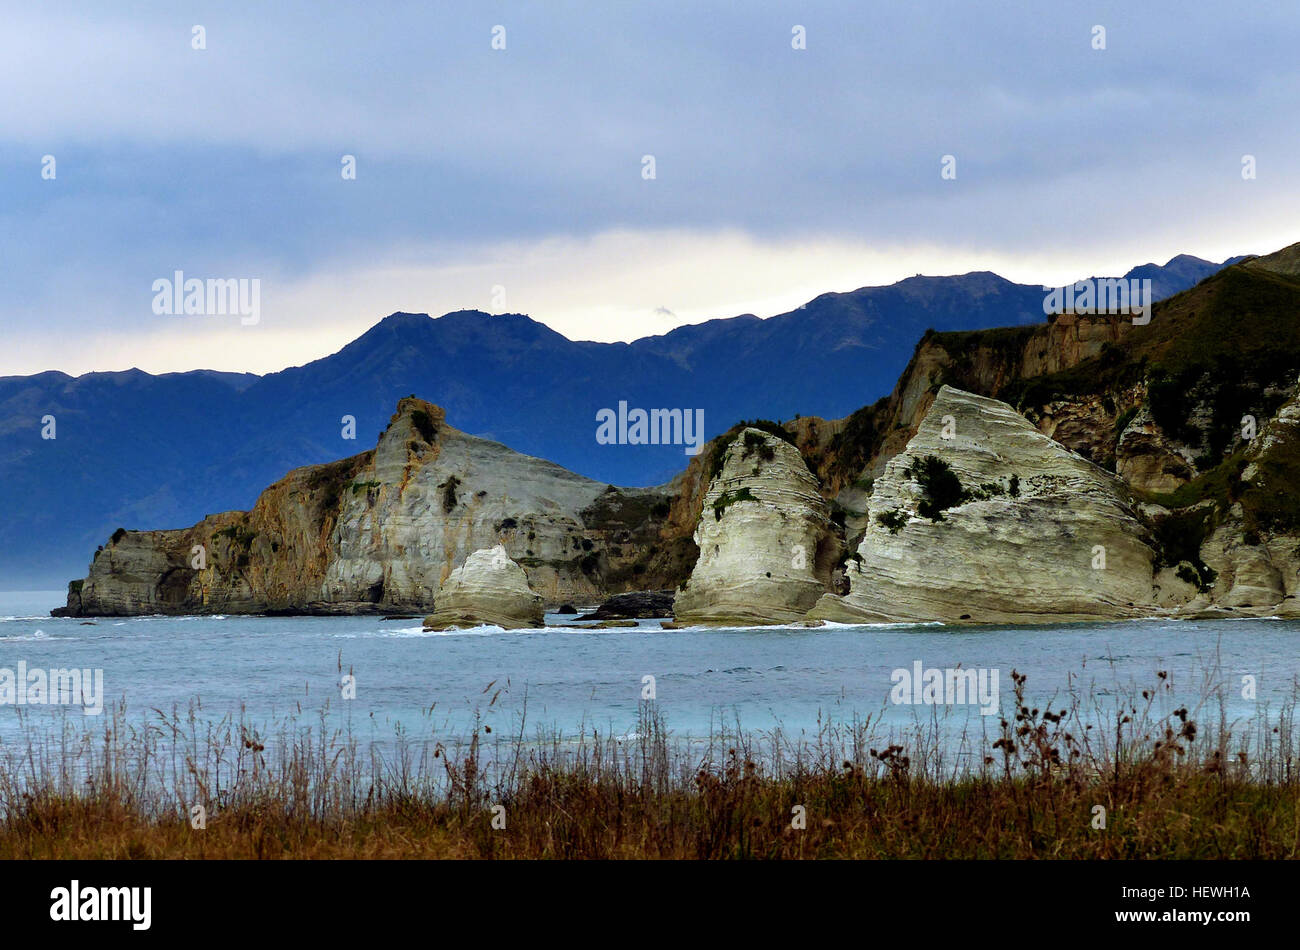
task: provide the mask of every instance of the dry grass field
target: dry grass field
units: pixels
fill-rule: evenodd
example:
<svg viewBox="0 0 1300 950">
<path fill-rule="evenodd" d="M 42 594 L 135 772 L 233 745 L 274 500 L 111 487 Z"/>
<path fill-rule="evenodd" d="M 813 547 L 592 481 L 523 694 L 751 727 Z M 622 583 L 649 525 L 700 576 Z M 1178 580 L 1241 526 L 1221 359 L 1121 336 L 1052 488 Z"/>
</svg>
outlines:
<svg viewBox="0 0 1300 950">
<path fill-rule="evenodd" d="M 874 743 L 872 722 L 824 727 L 811 739 L 791 743 L 777 731 L 756 737 L 728 729 L 695 746 L 675 741 L 653 704 L 644 704 L 634 737 L 499 734 L 482 725 L 459 743 L 404 739 L 382 756 L 348 733 L 293 724 L 266 735 L 230 719 L 206 724 L 196 709 L 133 721 L 120 706 L 94 732 L 30 735 L 24 747 L 0 746 L 0 857 L 8 859 L 543 858 L 616 859 L 1007 858 L 1280 859 L 1300 853 L 1300 795 L 1291 705 L 1236 735 L 1226 722 L 1197 723 L 1194 712 L 1213 718 L 1211 702 L 1158 714 L 1164 682 L 1103 708 L 1094 697 L 1072 697 L 1059 709 L 1034 709 L 1024 698 L 1024 678 L 1014 674 L 1017 712 L 958 767 L 947 759 L 932 730 L 918 726 L 907 739 Z"/>
</svg>

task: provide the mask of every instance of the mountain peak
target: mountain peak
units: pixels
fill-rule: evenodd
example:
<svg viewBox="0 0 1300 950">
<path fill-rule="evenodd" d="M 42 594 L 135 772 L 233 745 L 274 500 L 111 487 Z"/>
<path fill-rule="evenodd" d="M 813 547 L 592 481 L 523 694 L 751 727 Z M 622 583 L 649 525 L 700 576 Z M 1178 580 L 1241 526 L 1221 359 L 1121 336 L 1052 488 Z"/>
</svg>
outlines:
<svg viewBox="0 0 1300 950">
<path fill-rule="evenodd" d="M 936 283 L 953 283 L 957 282 L 970 283 L 980 283 L 988 281 L 995 281 L 1001 283 L 1010 283 L 1007 280 L 994 272 L 986 270 L 966 272 L 962 274 L 934 275 L 917 274 L 899 281 L 898 285 L 921 282 Z"/>
<path fill-rule="evenodd" d="M 1187 265 L 1192 265 L 1210 267 L 1216 266 L 1213 262 L 1200 258 L 1196 256 L 1184 253 L 1176 255 L 1168 260 L 1164 266 L 1169 267 Z"/>
<path fill-rule="evenodd" d="M 427 313 L 416 313 L 397 311 L 382 319 L 376 326 L 382 326 L 392 328 L 397 328 L 409 326 L 419 326 L 432 319 Z"/>
</svg>

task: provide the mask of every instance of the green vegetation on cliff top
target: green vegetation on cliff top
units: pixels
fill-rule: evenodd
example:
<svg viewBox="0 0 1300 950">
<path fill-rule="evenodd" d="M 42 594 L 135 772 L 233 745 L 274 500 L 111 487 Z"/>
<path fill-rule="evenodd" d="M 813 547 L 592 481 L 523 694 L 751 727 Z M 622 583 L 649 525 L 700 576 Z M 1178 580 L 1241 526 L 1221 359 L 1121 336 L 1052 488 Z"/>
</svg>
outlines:
<svg viewBox="0 0 1300 950">
<path fill-rule="evenodd" d="M 744 429 L 752 428 L 761 430 L 777 437 L 797 448 L 793 435 L 777 422 L 764 419 L 750 421 L 741 421 L 730 427 L 727 431 L 710 442 L 706 467 L 709 481 L 717 477 L 726 461 L 726 451 Z M 746 457 L 753 451 L 748 438 L 746 438 Z"/>
</svg>

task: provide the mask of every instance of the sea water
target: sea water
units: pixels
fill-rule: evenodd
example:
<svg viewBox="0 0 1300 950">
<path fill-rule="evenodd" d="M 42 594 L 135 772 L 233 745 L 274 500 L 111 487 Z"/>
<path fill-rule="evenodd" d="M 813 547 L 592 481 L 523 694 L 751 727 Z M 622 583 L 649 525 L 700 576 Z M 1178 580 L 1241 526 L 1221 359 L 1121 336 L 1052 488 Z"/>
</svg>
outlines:
<svg viewBox="0 0 1300 950">
<path fill-rule="evenodd" d="M 1181 703 L 1200 716 L 1243 726 L 1281 710 L 1295 693 L 1300 667 L 1300 622 L 1275 620 L 1148 621 L 1028 626 L 869 625 L 663 630 L 657 620 L 640 620 L 635 628 L 577 630 L 558 627 L 575 619 L 549 613 L 547 629 L 424 632 L 419 619 L 344 617 L 157 616 L 130 618 L 50 618 L 47 611 L 63 602 L 62 592 L 0 593 L 0 668 L 103 670 L 104 700 L 138 714 L 183 712 L 196 702 L 208 720 L 229 715 L 256 723 L 325 712 L 327 722 L 381 743 L 397 733 L 454 741 L 486 723 L 500 734 L 530 734 L 536 726 L 566 734 L 633 735 L 648 698 L 674 735 L 706 736 L 723 726 L 757 732 L 779 729 L 785 737 L 814 736 L 824 723 L 869 720 L 887 732 L 943 719 L 945 731 L 996 738 L 999 718 L 1014 714 L 1012 670 L 1027 676 L 1026 694 L 1031 703 L 1056 710 L 1074 693 L 1091 705 L 1158 690 L 1164 713 Z M 995 673 L 1000 693 L 992 716 L 976 705 L 918 704 L 919 691 L 898 689 L 899 670 L 976 670 Z M 97 726 L 79 707 L 0 704 L 0 743 L 13 748 L 22 733 L 70 719 Z"/>
</svg>

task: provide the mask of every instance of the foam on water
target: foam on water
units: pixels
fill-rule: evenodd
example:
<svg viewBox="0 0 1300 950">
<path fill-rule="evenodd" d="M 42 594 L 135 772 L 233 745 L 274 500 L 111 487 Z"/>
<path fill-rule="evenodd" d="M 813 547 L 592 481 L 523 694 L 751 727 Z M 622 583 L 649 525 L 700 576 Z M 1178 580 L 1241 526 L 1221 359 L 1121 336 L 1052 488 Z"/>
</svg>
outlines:
<svg viewBox="0 0 1300 950">
<path fill-rule="evenodd" d="M 33 642 L 62 641 L 70 641 L 79 639 L 75 637 L 63 636 L 55 636 L 38 629 L 30 633 L 24 634 L 17 634 L 0 636 L 0 642 L 26 641 Z"/>
<path fill-rule="evenodd" d="M 534 631 L 528 629 L 508 631 L 498 625 L 485 625 L 468 628 L 455 628 L 439 631 L 426 629 L 422 626 L 395 628 L 385 628 L 360 632 L 342 633 L 333 634 L 335 638 L 344 639 L 371 638 L 437 638 L 449 636 L 488 636 L 500 633 L 526 633 Z"/>
</svg>

